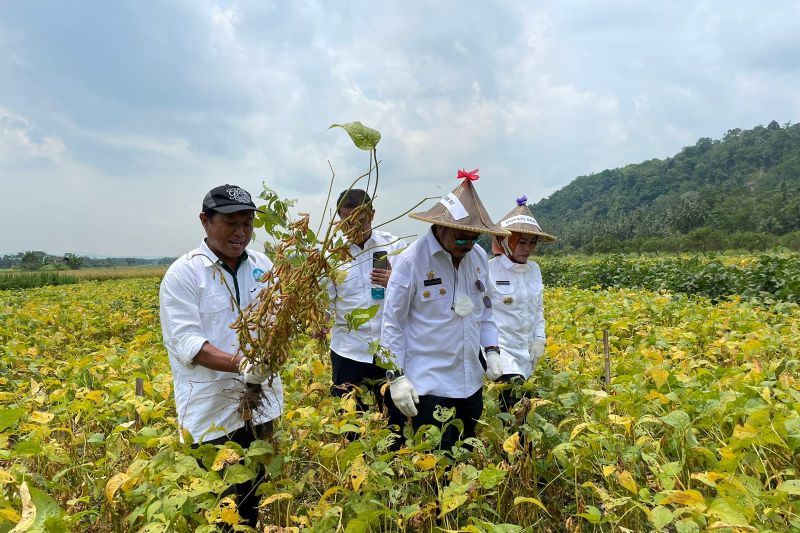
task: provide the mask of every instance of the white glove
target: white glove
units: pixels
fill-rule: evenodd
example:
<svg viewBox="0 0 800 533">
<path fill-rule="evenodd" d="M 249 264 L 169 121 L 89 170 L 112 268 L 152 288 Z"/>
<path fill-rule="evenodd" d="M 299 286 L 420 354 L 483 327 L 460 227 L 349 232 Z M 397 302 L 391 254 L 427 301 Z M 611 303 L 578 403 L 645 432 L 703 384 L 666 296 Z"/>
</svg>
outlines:
<svg viewBox="0 0 800 533">
<path fill-rule="evenodd" d="M 488 378 L 493 381 L 499 378 L 503 374 L 501 361 L 499 353 L 496 350 L 486 351 L 486 363 L 487 367 L 485 373 Z"/>
<path fill-rule="evenodd" d="M 415 404 L 419 403 L 419 398 L 416 389 L 407 377 L 403 375 L 389 382 L 390 390 L 390 394 L 393 402 L 403 415 L 412 417 L 418 414 Z"/>
<path fill-rule="evenodd" d="M 263 365 L 257 365 L 251 362 L 247 362 L 242 366 L 240 371 L 243 377 L 245 383 L 258 385 L 263 383 L 268 377 L 266 369 Z"/>
<path fill-rule="evenodd" d="M 529 348 L 530 360 L 533 366 L 535 367 L 538 361 L 543 356 L 546 343 L 546 338 L 542 337 L 535 337 L 530 343 Z"/>
</svg>

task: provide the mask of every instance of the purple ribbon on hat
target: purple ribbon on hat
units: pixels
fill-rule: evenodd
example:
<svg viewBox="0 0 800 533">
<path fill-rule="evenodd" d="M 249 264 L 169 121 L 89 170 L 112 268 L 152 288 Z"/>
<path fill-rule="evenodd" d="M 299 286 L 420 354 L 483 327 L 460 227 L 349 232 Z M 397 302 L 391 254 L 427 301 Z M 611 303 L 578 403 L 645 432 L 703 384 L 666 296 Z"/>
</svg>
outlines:
<svg viewBox="0 0 800 533">
<path fill-rule="evenodd" d="M 528 199 L 527 198 L 524 194 L 522 197 L 516 199 L 516 202 L 518 206 L 525 206 L 527 202 Z"/>
</svg>

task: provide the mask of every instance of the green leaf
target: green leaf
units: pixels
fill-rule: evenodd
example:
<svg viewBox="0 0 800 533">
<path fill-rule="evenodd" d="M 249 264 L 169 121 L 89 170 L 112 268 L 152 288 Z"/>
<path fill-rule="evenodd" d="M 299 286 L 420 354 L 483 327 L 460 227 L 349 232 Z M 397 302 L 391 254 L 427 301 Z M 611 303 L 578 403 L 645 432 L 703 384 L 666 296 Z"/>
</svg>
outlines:
<svg viewBox="0 0 800 533">
<path fill-rule="evenodd" d="M 675 528 L 678 533 L 699 533 L 700 529 L 698 525 L 690 518 L 685 518 L 680 520 L 675 523 Z"/>
<path fill-rule="evenodd" d="M 599 524 L 602 518 L 602 514 L 600 510 L 594 506 L 587 506 L 587 512 L 576 515 L 585 519 L 592 524 Z"/>
<path fill-rule="evenodd" d="M 356 330 L 375 316 L 379 308 L 379 304 L 377 304 L 365 309 L 361 308 L 353 310 L 352 312 L 345 314 L 345 319 L 348 325 L 351 330 Z"/>
<path fill-rule="evenodd" d="M 457 508 L 467 501 L 469 497 L 467 494 L 461 494 L 447 490 L 451 487 L 447 487 L 444 492 L 440 500 L 441 513 L 439 515 L 440 518 Z"/>
<path fill-rule="evenodd" d="M 354 518 L 348 522 L 345 529 L 345 533 L 364 533 L 369 530 L 369 522 L 361 518 Z"/>
<path fill-rule="evenodd" d="M 663 506 L 658 506 L 652 509 L 650 516 L 651 521 L 656 529 L 661 530 L 667 525 L 672 522 L 674 517 L 672 512 L 667 508 Z"/>
<path fill-rule="evenodd" d="M 28 455 L 37 455 L 42 453 L 42 448 L 39 442 L 32 438 L 19 441 L 14 447 L 14 451 L 19 455 L 23 456 Z"/>
<path fill-rule="evenodd" d="M 25 412 L 23 409 L 17 408 L 0 408 L 0 431 L 4 431 L 6 429 L 15 425 Z"/>
<path fill-rule="evenodd" d="M 240 484 L 249 481 L 255 477 L 255 472 L 241 464 L 237 463 L 238 464 L 233 464 L 226 467 L 224 475 L 224 480 L 229 483 L 234 484 Z"/>
<path fill-rule="evenodd" d="M 691 421 L 689 416 L 684 410 L 675 410 L 666 415 L 661 418 L 662 422 L 676 429 L 677 431 L 682 432 L 686 430 L 690 427 Z"/>
<path fill-rule="evenodd" d="M 26 482 L 20 488 L 20 493 L 22 500 L 23 508 L 33 509 L 34 514 L 32 522 L 23 525 L 24 529 L 20 529 L 20 531 L 56 533 L 65 532 L 67 529 L 64 520 L 64 512 L 55 500 L 42 491 L 34 487 L 29 487 Z"/>
<path fill-rule="evenodd" d="M 480 474 L 478 479 L 484 489 L 491 489 L 498 485 L 505 478 L 506 474 L 504 470 L 497 468 L 495 465 L 491 464 L 483 469 Z"/>
<path fill-rule="evenodd" d="M 789 494 L 794 495 L 800 495 L 800 479 L 791 479 L 793 480 L 788 480 L 781 483 L 776 487 L 776 490 Z"/>
<path fill-rule="evenodd" d="M 381 139 L 381 135 L 378 131 L 368 127 L 357 121 L 341 124 L 333 124 L 328 128 L 340 127 L 346 131 L 357 148 L 364 150 L 374 150 Z"/>
<path fill-rule="evenodd" d="M 749 525 L 748 521 L 742 513 L 727 500 L 722 498 L 715 498 L 712 502 L 708 509 L 708 514 L 716 517 L 721 521 L 728 524 L 743 526 Z"/>
</svg>

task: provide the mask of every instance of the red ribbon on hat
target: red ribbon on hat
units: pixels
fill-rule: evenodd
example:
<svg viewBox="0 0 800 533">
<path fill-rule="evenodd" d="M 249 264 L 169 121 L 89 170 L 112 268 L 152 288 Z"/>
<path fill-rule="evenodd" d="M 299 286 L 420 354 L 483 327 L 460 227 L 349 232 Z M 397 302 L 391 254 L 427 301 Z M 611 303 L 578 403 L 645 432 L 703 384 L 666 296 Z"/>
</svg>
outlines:
<svg viewBox="0 0 800 533">
<path fill-rule="evenodd" d="M 457 179 L 466 179 L 470 181 L 474 181 L 479 179 L 478 173 L 479 169 L 477 168 L 471 171 L 466 171 L 462 169 L 458 171 Z"/>
</svg>

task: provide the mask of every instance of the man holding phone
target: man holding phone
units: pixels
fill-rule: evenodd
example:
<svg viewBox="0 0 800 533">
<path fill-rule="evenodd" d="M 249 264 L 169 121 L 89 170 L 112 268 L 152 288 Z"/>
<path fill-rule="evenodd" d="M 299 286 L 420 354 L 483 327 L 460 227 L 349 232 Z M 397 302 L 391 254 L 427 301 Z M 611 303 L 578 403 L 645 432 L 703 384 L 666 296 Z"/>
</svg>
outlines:
<svg viewBox="0 0 800 533">
<path fill-rule="evenodd" d="M 328 288 L 331 304 L 329 312 L 333 318 L 330 347 L 333 386 L 330 391 L 336 396 L 343 396 L 358 388 L 368 388 L 373 392 L 378 410 L 387 407 L 389 424 L 401 427 L 405 420 L 388 395 L 382 397 L 380 387 L 385 375 L 385 369 L 377 365 L 369 349 L 369 344 L 379 339 L 381 326 L 384 292 L 391 274 L 389 255 L 406 247 L 405 241 L 389 233 L 372 229 L 375 211 L 372 207 L 372 201 L 366 191 L 359 189 L 348 189 L 341 193 L 337 201 L 337 213 L 343 222 L 343 227 L 351 243 L 350 250 L 353 259 L 342 268 L 346 273 L 346 277 L 329 283 Z M 349 331 L 345 315 L 357 309 L 366 309 L 375 305 L 379 306 L 374 316 L 355 330 Z M 367 407 L 357 392 L 355 398 L 359 409 L 364 411 Z"/>
</svg>

